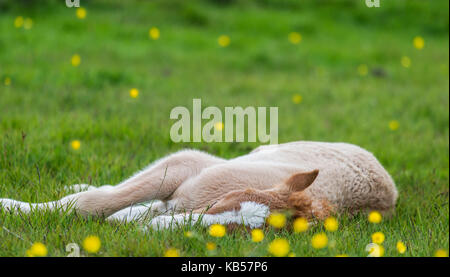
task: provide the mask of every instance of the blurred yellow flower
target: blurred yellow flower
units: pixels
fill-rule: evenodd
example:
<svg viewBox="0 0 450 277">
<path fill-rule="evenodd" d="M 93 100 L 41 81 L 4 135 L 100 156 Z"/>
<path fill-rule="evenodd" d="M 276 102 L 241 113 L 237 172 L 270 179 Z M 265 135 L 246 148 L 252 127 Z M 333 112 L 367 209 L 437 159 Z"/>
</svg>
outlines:
<svg viewBox="0 0 450 277">
<path fill-rule="evenodd" d="M 43 243 L 37 242 L 35 242 L 31 247 L 31 248 L 26 251 L 26 256 L 31 257 L 42 257 L 47 256 L 48 251 L 46 247 Z"/>
<path fill-rule="evenodd" d="M 101 243 L 100 239 L 96 236 L 89 236 L 85 238 L 82 244 L 83 247 L 87 252 L 91 253 L 95 253 L 99 251 L 101 244 Z"/>
<path fill-rule="evenodd" d="M 368 74 L 369 70 L 367 65 L 366 64 L 362 64 L 358 66 L 357 70 L 359 75 L 362 76 L 366 76 Z"/>
<path fill-rule="evenodd" d="M 401 65 L 406 68 L 409 68 L 411 65 L 411 59 L 409 57 L 405 56 L 404 55 L 401 59 Z"/>
<path fill-rule="evenodd" d="M 406 245 L 401 241 L 398 241 L 396 244 L 397 251 L 401 254 L 405 253 L 407 248 L 406 249 Z"/>
<path fill-rule="evenodd" d="M 301 42 L 302 38 L 301 34 L 297 32 L 293 32 L 289 33 L 288 37 L 289 41 L 293 44 L 297 44 Z"/>
<path fill-rule="evenodd" d="M 372 242 L 377 244 L 381 244 L 383 243 L 385 239 L 385 235 L 381 232 L 376 232 L 372 234 L 371 239 L 372 237 Z"/>
<path fill-rule="evenodd" d="M 397 120 L 393 120 L 389 122 L 389 129 L 393 131 L 396 131 L 399 127 L 400 124 L 399 123 Z"/>
<path fill-rule="evenodd" d="M 292 252 L 291 251 L 288 255 L 288 257 L 296 257 L 296 254 Z"/>
<path fill-rule="evenodd" d="M 178 250 L 174 248 L 170 248 L 166 250 L 164 254 L 164 257 L 179 257 L 180 255 L 180 254 L 179 250 Z"/>
<path fill-rule="evenodd" d="M 311 240 L 312 247 L 316 249 L 321 249 L 326 247 L 328 243 L 328 238 L 325 233 L 318 233 L 313 236 Z"/>
<path fill-rule="evenodd" d="M 294 94 L 292 97 L 292 102 L 296 104 L 298 104 L 302 102 L 302 96 L 298 94 Z"/>
<path fill-rule="evenodd" d="M 329 217 L 325 220 L 324 225 L 325 229 L 328 231 L 333 232 L 337 230 L 339 225 L 337 220 L 333 217 Z"/>
<path fill-rule="evenodd" d="M 33 24 L 33 20 L 30 18 L 26 18 L 24 21 L 23 25 L 24 29 L 28 30 L 32 28 Z"/>
<path fill-rule="evenodd" d="M 380 223 L 382 219 L 382 215 L 377 211 L 371 211 L 368 216 L 368 220 L 370 223 L 374 223 L 376 224 Z"/>
<path fill-rule="evenodd" d="M 220 224 L 214 224 L 209 227 L 209 235 L 213 236 L 214 237 L 221 237 L 225 236 L 226 232 L 226 227 Z"/>
<path fill-rule="evenodd" d="M 220 36 L 219 36 L 218 40 L 218 44 L 222 47 L 227 47 L 230 43 L 230 37 L 226 35 L 222 35 Z"/>
<path fill-rule="evenodd" d="M 425 43 L 424 39 L 420 36 L 415 36 L 413 40 L 413 44 L 416 49 L 420 50 L 424 48 Z"/>
<path fill-rule="evenodd" d="M 281 228 L 285 226 L 286 222 L 286 217 L 284 214 L 278 213 L 273 213 L 271 214 L 270 214 L 267 220 L 269 224 L 276 228 Z"/>
<path fill-rule="evenodd" d="M 81 59 L 80 55 L 76 54 L 74 54 L 71 58 L 71 62 L 72 66 L 76 67 L 80 65 L 81 61 Z"/>
<path fill-rule="evenodd" d="M 384 251 L 385 253 L 384 247 L 378 244 L 374 243 L 371 243 L 366 246 L 366 251 L 369 252 L 369 253 L 368 257 L 380 257 L 384 256 Z"/>
<path fill-rule="evenodd" d="M 448 251 L 447 251 L 443 249 L 439 249 L 434 253 L 434 257 L 449 257 Z"/>
<path fill-rule="evenodd" d="M 350 257 L 346 254 L 339 254 L 334 257 Z"/>
<path fill-rule="evenodd" d="M 288 241 L 285 239 L 280 238 L 276 238 L 270 243 L 268 247 L 268 251 L 273 255 L 277 257 L 281 257 L 285 256 L 289 253 L 290 247 Z"/>
<path fill-rule="evenodd" d="M 222 131 L 224 127 L 224 124 L 221 122 L 217 122 L 214 124 L 214 128 L 219 131 Z"/>
<path fill-rule="evenodd" d="M 4 85 L 7 86 L 11 85 L 11 78 L 9 77 L 5 77 L 4 81 Z"/>
<path fill-rule="evenodd" d="M 80 19 L 84 19 L 86 17 L 87 13 L 86 9 L 82 7 L 80 7 L 76 9 L 76 17 Z"/>
<path fill-rule="evenodd" d="M 207 242 L 206 245 L 207 250 L 212 251 L 216 249 L 217 247 L 215 243 L 211 242 Z"/>
<path fill-rule="evenodd" d="M 193 237 L 193 233 L 190 231 L 186 231 L 185 233 L 184 231 L 184 236 L 188 238 L 189 238 Z"/>
<path fill-rule="evenodd" d="M 77 150 L 81 147 L 81 142 L 78 140 L 72 140 L 70 144 L 72 148 L 72 149 Z"/>
<path fill-rule="evenodd" d="M 159 39 L 160 35 L 160 30 L 156 27 L 152 27 L 151 29 L 150 27 L 149 33 L 149 37 L 154 40 L 155 40 Z"/>
<path fill-rule="evenodd" d="M 24 18 L 21 16 L 17 16 L 14 21 L 14 26 L 17 28 L 19 28 L 23 26 L 24 22 Z"/>
<path fill-rule="evenodd" d="M 294 220 L 293 225 L 294 232 L 298 233 L 307 231 L 308 227 L 308 223 L 307 219 L 303 218 L 304 217 L 300 217 Z"/>
<path fill-rule="evenodd" d="M 129 93 L 130 97 L 135 98 L 137 98 L 139 94 L 139 90 L 135 88 L 131 88 L 133 89 L 130 89 Z"/>
<path fill-rule="evenodd" d="M 262 230 L 260 229 L 254 229 L 251 231 L 252 241 L 255 242 L 261 242 L 264 238 L 264 234 Z"/>
</svg>

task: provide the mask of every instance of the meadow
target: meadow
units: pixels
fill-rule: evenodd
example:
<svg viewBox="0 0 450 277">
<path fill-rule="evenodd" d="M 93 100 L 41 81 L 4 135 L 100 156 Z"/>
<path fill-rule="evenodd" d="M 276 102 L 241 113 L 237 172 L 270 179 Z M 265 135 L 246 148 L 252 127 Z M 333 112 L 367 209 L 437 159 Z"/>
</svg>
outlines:
<svg viewBox="0 0 450 277">
<path fill-rule="evenodd" d="M 76 215 L 40 212 L 19 216 L 0 210 L 0 256 L 25 256 L 33 243 L 40 242 L 46 246 L 49 256 L 67 256 L 66 245 L 73 242 L 80 245 L 87 236 L 97 236 L 101 242 L 100 250 L 93 254 L 81 249 L 84 256 L 164 256 L 169 248 L 182 256 L 271 256 L 267 246 L 276 238 L 285 238 L 289 244 L 291 256 L 367 256 L 366 246 L 375 232 L 384 233 L 384 256 L 432 256 L 440 249 L 449 254 L 449 1 L 398 0 L 381 1 L 381 8 L 367 8 L 363 1 L 264 0 L 246 1 L 162 1 L 81 1 L 83 10 L 65 7 L 62 1 L 14 1 L 0 0 L 0 198 L 11 198 L 29 202 L 43 202 L 58 199 L 67 194 L 63 186 L 84 183 L 96 186 L 118 183 L 158 158 L 184 148 L 195 148 L 226 158 L 242 155 L 256 147 L 259 143 L 174 143 L 168 134 L 174 121 L 169 118 L 170 110 L 177 106 L 192 108 L 192 98 L 201 98 L 203 106 L 279 107 L 279 143 L 300 140 L 310 140 L 354 143 L 374 153 L 396 182 L 400 194 L 395 214 L 377 224 L 369 222 L 365 213 L 352 218 L 338 214 L 339 228 L 331 233 L 320 223 L 301 233 L 266 226 L 262 242 L 255 242 L 244 228 L 220 237 L 211 237 L 207 228 L 196 226 L 164 231 L 143 231 L 139 223 L 115 224 L 96 219 L 83 219 Z M 327 248 L 315 249 L 311 244 L 312 236 L 324 232 L 328 238 Z M 405 243 L 406 251 L 400 254 L 396 246 L 398 241 Z"/>
</svg>

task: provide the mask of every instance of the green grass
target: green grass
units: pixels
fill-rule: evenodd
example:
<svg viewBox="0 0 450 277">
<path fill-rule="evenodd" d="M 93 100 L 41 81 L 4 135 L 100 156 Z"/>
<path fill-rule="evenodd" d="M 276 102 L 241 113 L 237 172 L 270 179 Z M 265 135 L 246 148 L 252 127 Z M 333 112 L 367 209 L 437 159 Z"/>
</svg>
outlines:
<svg viewBox="0 0 450 277">
<path fill-rule="evenodd" d="M 65 195 L 64 186 L 79 183 L 95 185 L 116 184 L 156 159 L 185 147 L 197 148 L 227 158 L 243 155 L 258 144 L 252 143 L 173 143 L 169 138 L 171 108 L 182 105 L 191 109 L 192 98 L 202 98 L 202 106 L 275 106 L 279 107 L 279 143 L 300 140 L 343 141 L 359 145 L 374 153 L 396 181 L 400 195 L 395 215 L 378 225 L 368 224 L 365 214 L 349 219 L 341 215 L 339 231 L 327 234 L 336 246 L 314 251 L 310 244 L 311 235 L 323 231 L 321 224 L 302 234 L 267 229 L 264 241 L 256 245 L 243 229 L 219 239 L 210 237 L 205 228 L 193 227 L 195 236 L 189 239 L 183 236 L 184 230 L 142 232 L 139 224 L 113 224 L 92 219 L 84 220 L 72 214 L 40 213 L 18 216 L 0 211 L 0 225 L 8 230 L 0 229 L 0 256 L 24 256 L 32 242 L 39 241 L 47 245 L 50 256 L 66 256 L 65 245 L 72 242 L 79 243 L 91 233 L 100 237 L 103 246 L 97 256 L 161 256 L 168 247 L 178 248 L 183 256 L 266 256 L 268 243 L 276 237 L 287 238 L 296 256 L 332 256 L 343 253 L 353 256 L 366 256 L 365 248 L 373 232 L 381 231 L 387 236 L 384 245 L 387 256 L 431 256 L 438 248 L 449 249 L 449 78 L 448 1 L 383 1 L 380 9 L 366 8 L 363 1 L 235 1 L 218 5 L 212 1 L 162 1 L 84 1 L 88 14 L 85 20 L 76 19 L 75 11 L 55 2 L 18 5 L 11 1 L 0 1 L 0 197 L 35 202 L 55 200 Z M 13 28 L 14 19 L 19 15 L 32 18 L 34 23 L 30 30 Z M 292 31 L 299 31 L 304 38 L 299 45 L 292 45 L 286 37 Z M 230 35 L 231 45 L 225 48 L 218 47 L 217 38 L 223 34 Z M 160 40 L 149 40 L 148 29 L 156 25 L 161 31 Z M 417 51 L 411 41 L 418 34 L 425 39 L 425 48 Z M 361 63 L 380 74 L 358 75 L 357 68 Z M 395 244 L 400 239 L 409 247 L 404 255 L 396 253 Z M 80 67 L 71 67 L 70 57 L 76 52 L 83 58 Z M 204 246 L 209 240 L 218 244 L 217 250 L 209 253 Z M 70 142 L 78 138 L 82 144 L 79 151 L 70 150 Z M 135 86 L 140 92 L 138 99 L 131 99 L 127 91 Z M 411 57 L 411 68 L 401 67 L 401 56 Z M 391 131 L 387 125 L 392 119 L 400 123 L 399 130 Z M 291 95 L 299 93 L 304 98 L 300 104 L 293 104 Z M 12 78 L 9 87 L 2 84 L 7 77 Z"/>
</svg>

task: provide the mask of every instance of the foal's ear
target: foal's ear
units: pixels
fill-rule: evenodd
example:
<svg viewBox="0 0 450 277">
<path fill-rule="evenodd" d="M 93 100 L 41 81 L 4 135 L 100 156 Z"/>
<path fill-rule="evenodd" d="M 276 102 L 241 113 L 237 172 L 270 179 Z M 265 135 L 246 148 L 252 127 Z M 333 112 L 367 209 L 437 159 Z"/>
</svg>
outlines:
<svg viewBox="0 0 450 277">
<path fill-rule="evenodd" d="M 319 170 L 316 170 L 318 169 L 308 172 L 297 173 L 291 176 L 285 183 L 285 184 L 289 189 L 289 190 L 293 192 L 302 191 L 311 185 L 319 174 Z"/>
</svg>

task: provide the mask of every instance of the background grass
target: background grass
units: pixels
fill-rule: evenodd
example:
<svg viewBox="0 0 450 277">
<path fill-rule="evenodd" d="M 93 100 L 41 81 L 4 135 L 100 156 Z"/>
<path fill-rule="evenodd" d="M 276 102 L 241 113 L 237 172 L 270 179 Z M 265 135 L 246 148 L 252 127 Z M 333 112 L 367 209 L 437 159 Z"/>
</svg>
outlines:
<svg viewBox="0 0 450 277">
<path fill-rule="evenodd" d="M 256 143 L 172 143 L 168 133 L 174 121 L 169 119 L 170 109 L 182 105 L 191 109 L 193 98 L 202 98 L 202 106 L 279 106 L 279 143 L 298 140 L 341 141 L 357 144 L 374 153 L 396 181 L 400 195 L 395 216 L 378 225 L 369 224 L 363 214 L 351 219 L 341 216 L 339 231 L 328 235 L 336 246 L 314 251 L 310 244 L 311 235 L 324 230 L 318 225 L 302 235 L 267 228 L 265 240 L 258 244 L 252 242 L 247 232 L 240 230 L 220 239 L 209 237 L 205 228 L 193 227 L 194 238 L 184 238 L 183 230 L 142 232 L 139 224 L 115 224 L 52 213 L 12 216 L 3 210 L 0 214 L 0 238 L 0 256 L 23 256 L 33 241 L 46 243 L 50 256 L 66 256 L 65 246 L 71 242 L 80 244 L 85 236 L 93 234 L 100 237 L 103 246 L 97 256 L 161 256 L 168 247 L 178 248 L 184 256 L 266 256 L 268 243 L 277 236 L 287 238 L 296 256 L 331 256 L 344 253 L 353 256 L 366 256 L 365 247 L 374 231 L 383 231 L 387 237 L 384 245 L 387 256 L 403 256 L 394 249 L 398 240 L 404 241 L 408 248 L 404 256 L 431 256 L 438 248 L 449 248 L 449 144 L 448 1 L 397 0 L 381 1 L 382 8 L 366 8 L 364 1 L 270 0 L 248 1 L 81 1 L 88 14 L 82 21 L 60 1 L 10 1 L 0 0 L 0 186 L 0 197 L 36 202 L 58 199 L 65 195 L 64 184 L 87 183 L 97 186 L 117 183 L 158 158 L 185 147 L 197 148 L 227 158 L 244 154 L 255 147 Z M 17 16 L 30 17 L 33 21 L 32 29 L 15 28 L 13 22 Z M 290 44 L 288 34 L 293 31 L 300 32 L 303 38 L 300 44 Z M 425 38 L 425 49 L 415 50 L 412 41 L 416 35 Z M 149 40 L 148 29 L 157 26 L 162 33 L 158 40 Z M 223 49 L 216 40 L 222 34 L 230 36 L 231 44 Z M 82 58 L 80 66 L 72 67 L 69 60 L 77 52 Z M 357 69 L 362 63 L 369 67 L 369 75 L 359 76 Z M 207 251 L 204 244 L 210 240 L 218 244 L 216 251 Z M 400 61 L 404 55 L 412 59 L 410 68 L 402 67 Z M 392 119 L 399 121 L 399 130 L 391 131 L 387 126 Z M 70 149 L 70 142 L 75 139 L 82 141 L 79 151 Z M 135 86 L 140 92 L 138 99 L 130 98 L 128 91 Z M 300 94 L 304 100 L 298 105 L 292 102 L 293 94 Z M 5 78 L 11 78 L 11 85 L 3 85 Z"/>
</svg>

